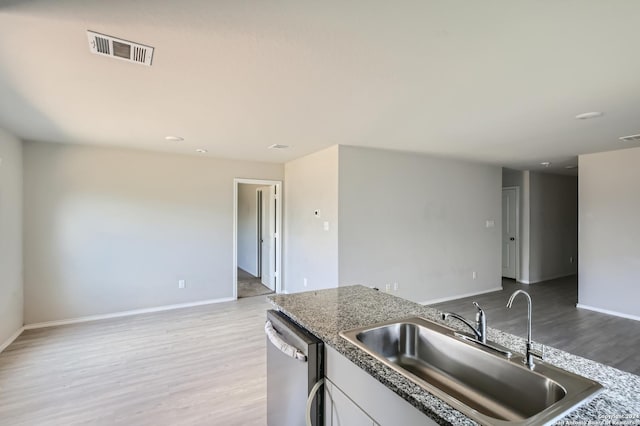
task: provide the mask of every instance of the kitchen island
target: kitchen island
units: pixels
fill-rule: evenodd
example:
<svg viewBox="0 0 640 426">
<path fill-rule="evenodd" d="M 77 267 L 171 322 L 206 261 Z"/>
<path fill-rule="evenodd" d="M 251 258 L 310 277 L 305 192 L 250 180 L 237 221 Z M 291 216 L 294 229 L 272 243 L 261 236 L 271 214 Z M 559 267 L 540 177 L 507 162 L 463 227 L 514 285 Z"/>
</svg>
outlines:
<svg viewBox="0 0 640 426">
<path fill-rule="evenodd" d="M 286 295 L 275 295 L 267 297 L 274 306 L 376 380 L 438 424 L 447 425 L 475 425 L 474 421 L 400 374 L 353 345 L 339 335 L 341 331 L 375 324 L 384 321 L 412 316 L 419 316 L 464 331 L 457 323 L 443 322 L 437 310 L 362 286 L 351 286 Z M 624 424 L 635 425 L 640 424 L 640 377 L 551 347 L 546 346 L 544 362 L 599 382 L 604 388 L 602 393 L 556 422 L 560 425 L 581 424 Z M 488 327 L 488 339 L 518 353 L 524 352 L 525 339 Z"/>
</svg>

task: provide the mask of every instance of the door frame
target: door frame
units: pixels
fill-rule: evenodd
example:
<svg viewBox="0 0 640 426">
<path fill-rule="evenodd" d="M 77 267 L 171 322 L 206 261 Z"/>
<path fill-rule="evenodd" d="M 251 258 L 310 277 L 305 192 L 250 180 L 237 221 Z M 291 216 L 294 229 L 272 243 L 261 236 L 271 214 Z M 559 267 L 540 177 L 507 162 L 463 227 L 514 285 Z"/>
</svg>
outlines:
<svg viewBox="0 0 640 426">
<path fill-rule="evenodd" d="M 276 270 L 274 276 L 276 279 L 275 292 L 279 294 L 282 290 L 282 233 L 282 224 L 283 226 L 282 213 L 283 196 L 282 189 L 282 180 L 276 180 L 253 179 L 239 178 L 234 178 L 233 185 L 233 269 L 232 273 L 233 299 L 237 301 L 237 252 L 238 246 L 237 242 L 238 226 L 238 192 L 239 184 L 248 184 L 270 186 L 276 186 L 276 198 L 279 202 L 276 203 L 276 228 L 277 226 L 275 251 L 276 261 Z"/>
<path fill-rule="evenodd" d="M 520 247 L 521 243 L 520 236 L 520 186 L 505 186 L 507 187 L 502 187 L 502 191 L 511 189 L 515 189 L 516 198 L 515 202 L 516 208 L 515 217 L 516 215 L 515 232 L 516 237 L 515 254 L 515 278 L 516 282 L 520 282 Z M 503 237 L 501 233 L 501 251 L 502 249 L 502 239 Z M 501 224 L 501 230 L 502 228 L 502 222 Z M 501 219 L 504 221 L 504 218 Z M 501 257 L 502 259 L 502 252 Z"/>
</svg>

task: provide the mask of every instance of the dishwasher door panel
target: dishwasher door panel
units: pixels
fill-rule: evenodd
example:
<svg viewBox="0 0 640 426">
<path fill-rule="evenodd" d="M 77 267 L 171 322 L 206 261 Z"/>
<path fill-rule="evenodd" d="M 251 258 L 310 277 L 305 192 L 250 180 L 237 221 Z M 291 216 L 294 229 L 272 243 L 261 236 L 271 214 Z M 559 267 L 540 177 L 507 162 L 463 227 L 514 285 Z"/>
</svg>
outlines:
<svg viewBox="0 0 640 426">
<path fill-rule="evenodd" d="M 298 350 L 297 358 L 282 351 L 267 338 L 267 422 L 269 426 L 300 426 L 305 424 L 306 408 L 307 397 L 311 389 L 317 381 L 323 378 L 322 362 L 323 348 L 322 342 L 302 328 L 291 322 L 289 318 L 277 311 L 268 311 L 267 319 L 278 334 L 277 338 Z M 322 426 L 324 392 L 320 391 L 317 395 L 312 406 L 311 417 L 313 426 Z"/>
</svg>

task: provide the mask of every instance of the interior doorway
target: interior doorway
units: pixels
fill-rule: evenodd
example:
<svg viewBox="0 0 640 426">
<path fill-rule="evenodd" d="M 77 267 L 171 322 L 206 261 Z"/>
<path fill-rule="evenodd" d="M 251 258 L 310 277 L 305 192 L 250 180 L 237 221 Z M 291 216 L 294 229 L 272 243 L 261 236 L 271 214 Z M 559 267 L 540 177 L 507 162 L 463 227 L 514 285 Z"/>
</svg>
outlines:
<svg viewBox="0 0 640 426">
<path fill-rule="evenodd" d="M 520 257 L 519 250 L 519 187 L 502 187 L 502 276 L 506 278 L 519 279 L 519 261 Z"/>
<path fill-rule="evenodd" d="M 262 295 L 280 291 L 282 206 L 281 187 L 281 181 L 249 179 L 234 179 L 234 257 L 233 268 L 234 272 L 233 287 L 234 298 L 248 297 Z"/>
</svg>

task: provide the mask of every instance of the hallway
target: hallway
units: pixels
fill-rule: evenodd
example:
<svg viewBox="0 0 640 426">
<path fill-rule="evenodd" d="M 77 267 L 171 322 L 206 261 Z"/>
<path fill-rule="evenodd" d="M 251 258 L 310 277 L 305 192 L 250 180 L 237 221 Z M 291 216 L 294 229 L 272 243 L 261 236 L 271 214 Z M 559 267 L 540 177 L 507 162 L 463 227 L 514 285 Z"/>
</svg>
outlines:
<svg viewBox="0 0 640 426">
<path fill-rule="evenodd" d="M 238 288 L 237 292 L 238 298 L 243 298 L 271 294 L 273 291 L 261 283 L 261 277 L 257 277 L 238 267 L 237 274 L 237 282 Z"/>
</svg>

